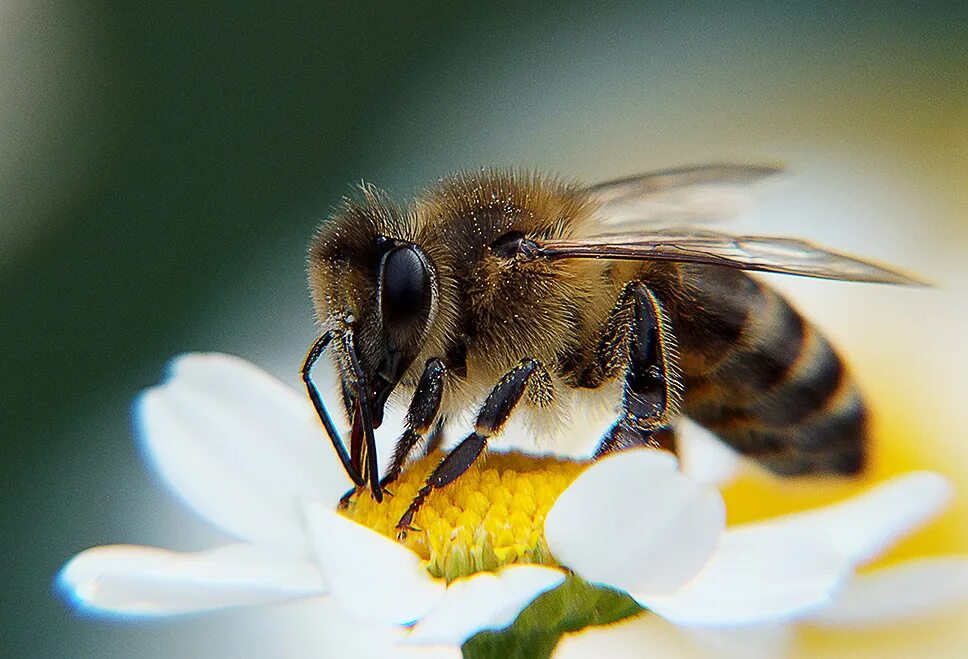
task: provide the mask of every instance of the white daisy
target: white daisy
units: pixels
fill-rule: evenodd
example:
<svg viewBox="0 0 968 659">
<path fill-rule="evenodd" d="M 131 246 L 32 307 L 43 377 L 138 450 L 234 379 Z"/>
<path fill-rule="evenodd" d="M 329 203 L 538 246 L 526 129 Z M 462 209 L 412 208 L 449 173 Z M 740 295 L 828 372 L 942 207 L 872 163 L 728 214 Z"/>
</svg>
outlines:
<svg viewBox="0 0 968 659">
<path fill-rule="evenodd" d="M 554 654 L 555 659 L 578 659 L 591 656 L 608 656 L 617 659 L 641 657 L 643 647 L 649 647 L 649 656 L 685 658 L 718 657 L 752 659 L 772 659 L 788 656 L 799 656 L 796 650 L 796 634 L 802 628 L 815 627 L 853 631 L 888 629 L 900 623 L 919 620 L 968 601 L 968 559 L 958 556 L 915 560 L 853 577 L 828 603 L 781 622 L 762 622 L 728 628 L 697 625 L 676 625 L 658 616 L 642 615 L 614 626 L 590 628 L 562 639 Z M 916 636 L 908 640 L 903 635 L 894 637 L 894 643 L 910 640 L 914 647 L 899 647 L 894 656 L 910 656 L 926 639 Z M 866 653 L 857 645 L 858 656 L 879 656 L 876 650 Z"/>
<path fill-rule="evenodd" d="M 842 616 L 864 617 L 864 588 L 876 595 L 880 586 L 859 579 L 843 590 L 854 569 L 940 509 L 949 494 L 945 481 L 932 474 L 909 474 L 839 506 L 725 530 L 723 500 L 709 484 L 681 473 L 671 455 L 645 450 L 624 452 L 586 468 L 576 462 L 497 455 L 429 499 L 415 521 L 423 531 L 411 534 L 405 547 L 366 526 L 388 533 L 432 461 L 420 461 L 394 487 L 395 496 L 381 507 L 364 495 L 346 512 L 360 524 L 333 510 L 347 483 L 320 430 L 313 409 L 304 397 L 243 361 L 222 355 L 188 355 L 176 361 L 169 381 L 145 394 L 138 404 L 142 440 L 149 460 L 176 494 L 199 514 L 240 542 L 192 554 L 135 546 L 98 547 L 79 554 L 63 568 L 58 582 L 80 608 L 111 614 L 157 616 L 307 598 L 327 598 L 402 643 L 456 646 L 481 630 L 505 628 L 535 597 L 560 585 L 569 569 L 586 580 L 624 590 L 643 606 L 676 625 L 698 627 L 773 624 L 813 615 Z M 952 593 L 927 593 L 925 599 L 935 603 Z M 704 473 L 728 473 L 728 469 L 711 468 Z"/>
<path fill-rule="evenodd" d="M 796 624 L 849 628 L 881 626 L 935 612 L 968 600 L 968 557 L 958 556 L 916 560 L 861 575 L 854 574 L 854 568 L 872 560 L 939 511 L 951 494 L 945 481 L 935 474 L 920 472 L 898 477 L 844 503 L 725 530 L 719 549 L 702 572 L 685 587 L 670 595 L 657 598 L 642 594 L 635 597 L 656 615 L 642 615 L 611 627 L 591 628 L 563 639 L 555 654 L 556 659 L 590 656 L 639 657 L 646 643 L 652 656 L 697 657 L 783 657 L 792 649 Z"/>
</svg>

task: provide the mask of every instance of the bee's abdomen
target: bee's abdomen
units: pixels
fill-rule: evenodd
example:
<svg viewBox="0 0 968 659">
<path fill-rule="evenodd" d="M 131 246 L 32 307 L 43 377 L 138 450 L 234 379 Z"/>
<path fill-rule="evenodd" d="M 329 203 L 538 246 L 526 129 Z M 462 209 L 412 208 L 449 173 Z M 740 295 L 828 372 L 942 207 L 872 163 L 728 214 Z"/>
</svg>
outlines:
<svg viewBox="0 0 968 659">
<path fill-rule="evenodd" d="M 777 293 L 743 273 L 723 268 L 709 268 L 689 281 L 691 308 L 683 308 L 672 318 L 673 330 L 679 339 L 685 383 L 685 413 L 735 448 L 775 472 L 786 475 L 818 473 L 856 474 L 863 466 L 866 440 L 866 409 L 857 387 L 829 342 Z M 679 305 L 690 304 L 683 298 Z"/>
</svg>

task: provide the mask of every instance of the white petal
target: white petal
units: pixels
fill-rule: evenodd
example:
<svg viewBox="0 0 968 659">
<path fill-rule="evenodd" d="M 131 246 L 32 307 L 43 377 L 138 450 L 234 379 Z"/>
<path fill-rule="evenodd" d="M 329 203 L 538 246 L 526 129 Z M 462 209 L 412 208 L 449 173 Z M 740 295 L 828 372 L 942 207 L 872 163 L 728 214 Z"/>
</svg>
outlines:
<svg viewBox="0 0 968 659">
<path fill-rule="evenodd" d="M 746 625 L 782 622 L 827 602 L 845 578 L 850 566 L 840 554 L 814 542 L 810 534 L 787 528 L 762 525 L 750 525 L 725 532 L 717 552 L 703 570 L 691 582 L 673 594 L 658 596 L 642 593 L 631 593 L 644 606 L 677 624 L 699 626 Z"/>
<path fill-rule="evenodd" d="M 444 595 L 444 582 L 431 578 L 419 556 L 402 545 L 344 517 L 322 504 L 312 504 L 306 507 L 306 518 L 314 550 L 325 580 L 334 598 L 348 611 L 363 620 L 409 624 L 417 620 L 436 605 Z"/>
<path fill-rule="evenodd" d="M 796 528 L 796 533 L 811 534 L 819 542 L 823 542 L 855 565 L 863 564 L 875 558 L 895 542 L 923 524 L 943 509 L 952 496 L 951 486 L 942 476 L 929 472 L 913 472 L 889 480 L 860 495 L 843 502 L 806 512 L 789 515 L 749 526 L 770 526 Z"/>
<path fill-rule="evenodd" d="M 732 528 L 725 533 L 718 552 L 699 576 L 680 591 L 666 597 L 655 597 L 647 593 L 633 593 L 644 605 L 679 624 L 718 626 L 762 623 L 797 618 L 831 601 L 857 564 L 871 559 L 890 544 L 940 510 L 951 494 L 946 480 L 935 474 L 918 472 L 896 478 L 846 502 L 811 511 Z"/>
<path fill-rule="evenodd" d="M 775 659 L 789 656 L 794 646 L 795 628 L 791 623 L 772 624 L 725 628 L 683 628 L 683 632 L 697 648 L 701 648 L 708 656 L 720 659 Z"/>
<path fill-rule="evenodd" d="M 823 625 L 853 627 L 891 623 L 906 618 L 930 614 L 949 606 L 968 601 L 968 557 L 949 557 L 910 561 L 868 574 L 856 576 L 836 598 L 832 603 L 810 616 L 809 621 Z"/>
<path fill-rule="evenodd" d="M 231 545 L 196 553 L 179 553 L 151 547 L 118 545 L 93 548 L 75 556 L 58 575 L 58 587 L 80 608 L 94 612 L 138 616 L 160 616 L 263 603 L 325 594 L 322 575 L 313 563 L 284 560 L 257 550 L 249 545 Z"/>
<path fill-rule="evenodd" d="M 725 522 L 724 505 L 718 492 L 694 481 L 679 472 L 675 458 L 668 453 L 647 449 L 627 450 L 605 458 L 587 468 L 556 501 L 545 522 L 545 534 L 550 549 L 560 563 L 569 567 L 588 581 L 610 585 L 629 592 L 667 593 L 676 589 L 698 572 L 715 550 Z"/>
<path fill-rule="evenodd" d="M 644 614 L 607 626 L 592 627 L 564 636 L 553 655 L 554 659 L 583 659 L 589 657 L 607 657 L 611 659 L 667 658 L 682 659 L 774 659 L 787 656 L 793 644 L 793 628 L 786 625 L 759 626 L 729 629 L 686 629 L 678 628 L 656 615 Z"/>
<path fill-rule="evenodd" d="M 601 657 L 611 659 L 698 659 L 709 659 L 710 655 L 695 645 L 687 635 L 673 625 L 655 615 L 644 614 L 612 625 L 586 628 L 578 632 L 565 635 L 559 642 L 553 653 L 553 659 L 584 659 Z"/>
<path fill-rule="evenodd" d="M 692 422 L 684 420 L 677 429 L 678 433 L 678 448 L 682 463 L 682 470 L 694 480 L 713 486 L 724 486 L 734 479 L 742 463 L 742 459 L 737 452 L 718 439 L 713 434 Z"/>
<path fill-rule="evenodd" d="M 560 585 L 564 580 L 564 575 L 560 570 L 534 565 L 511 565 L 496 573 L 479 573 L 468 578 L 456 580 L 448 586 L 443 600 L 417 624 L 407 639 L 407 643 L 459 645 L 478 632 L 489 629 L 501 629 L 511 624 L 523 608 L 539 595 Z"/>
<path fill-rule="evenodd" d="M 262 635 L 263 643 L 257 648 L 240 648 L 236 642 L 225 652 L 204 654 L 194 653 L 190 656 L 220 659 L 231 657 L 298 659 L 376 659 L 410 657 L 414 659 L 460 659 L 460 651 L 456 648 L 432 648 L 424 646 L 403 646 L 398 643 L 410 631 L 395 624 L 376 624 L 358 619 L 342 609 L 333 597 L 319 597 L 275 607 L 267 607 L 255 612 L 259 618 L 238 619 L 229 617 L 229 622 L 246 626 L 244 633 L 248 636 L 251 626 L 258 625 L 264 630 Z"/>
<path fill-rule="evenodd" d="M 260 544 L 297 551 L 306 549 L 300 518 L 302 499 L 335 500 L 345 485 L 323 431 L 308 400 L 249 363 L 229 355 L 190 355 L 181 356 L 174 362 L 167 382 L 146 392 L 136 406 L 145 453 L 172 488 L 194 510 L 233 535 Z"/>
</svg>

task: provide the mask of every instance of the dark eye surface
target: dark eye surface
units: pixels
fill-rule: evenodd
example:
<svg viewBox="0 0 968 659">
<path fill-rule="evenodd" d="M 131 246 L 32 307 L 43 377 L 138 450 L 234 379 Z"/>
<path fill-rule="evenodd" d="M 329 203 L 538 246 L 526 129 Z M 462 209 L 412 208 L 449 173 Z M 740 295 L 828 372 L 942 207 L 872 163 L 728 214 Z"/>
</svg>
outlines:
<svg viewBox="0 0 968 659">
<path fill-rule="evenodd" d="M 387 254 L 383 264 L 381 305 L 385 320 L 399 323 L 414 319 L 422 314 L 429 291 L 429 275 L 424 263 L 414 248 L 409 245 L 395 248 Z"/>
</svg>

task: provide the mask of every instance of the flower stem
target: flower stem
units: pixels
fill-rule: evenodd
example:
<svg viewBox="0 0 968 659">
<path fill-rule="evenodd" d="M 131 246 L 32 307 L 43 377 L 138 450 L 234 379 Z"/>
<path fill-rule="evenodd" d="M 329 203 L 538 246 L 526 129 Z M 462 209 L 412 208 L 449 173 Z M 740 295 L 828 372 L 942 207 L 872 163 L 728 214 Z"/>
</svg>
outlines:
<svg viewBox="0 0 968 659">
<path fill-rule="evenodd" d="M 562 635 L 592 626 L 608 624 L 639 614 L 645 610 L 626 594 L 606 587 L 592 585 L 572 574 L 557 588 L 539 596 L 524 609 L 510 626 L 502 630 L 481 632 L 468 639 L 462 646 L 464 659 L 546 658 L 550 656 Z"/>
</svg>

